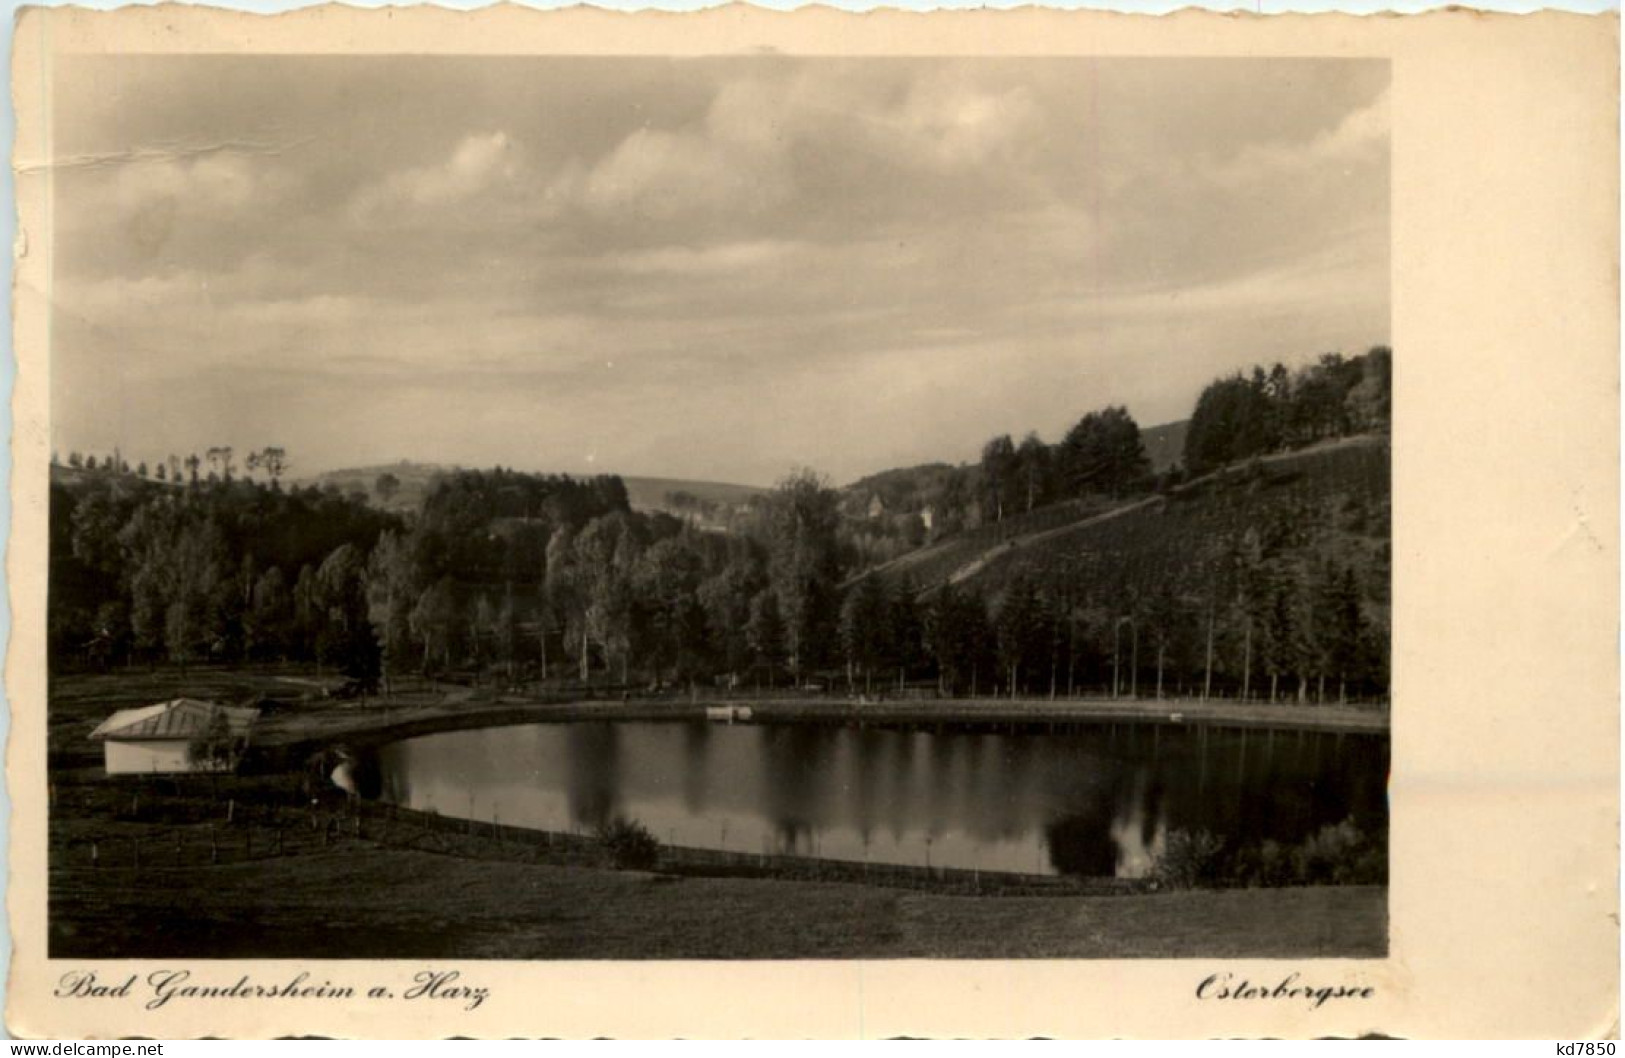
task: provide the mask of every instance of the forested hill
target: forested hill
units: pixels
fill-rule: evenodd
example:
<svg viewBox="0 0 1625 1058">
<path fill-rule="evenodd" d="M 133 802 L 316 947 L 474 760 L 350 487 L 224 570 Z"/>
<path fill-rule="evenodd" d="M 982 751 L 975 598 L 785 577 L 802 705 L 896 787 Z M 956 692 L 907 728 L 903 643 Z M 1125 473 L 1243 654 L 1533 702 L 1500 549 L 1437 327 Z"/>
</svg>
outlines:
<svg viewBox="0 0 1625 1058">
<path fill-rule="evenodd" d="M 325 487 L 331 484 L 345 494 L 359 493 L 374 505 L 396 513 L 404 513 L 421 508 L 423 500 L 435 479 L 462 468 L 447 465 L 403 461 L 396 463 L 335 470 L 316 475 L 302 483 Z M 681 515 L 688 506 L 707 505 L 733 506 L 747 504 L 752 497 L 765 494 L 767 490 L 759 487 L 726 483 L 663 478 L 622 476 L 629 502 L 634 510 L 667 512 Z"/>
<path fill-rule="evenodd" d="M 1053 584 L 1086 584 L 1088 594 L 1149 598 L 1161 592 L 1197 599 L 1211 593 L 1216 579 L 1234 575 L 1237 562 L 1275 563 L 1278 577 L 1308 579 L 1316 562 L 1353 567 L 1365 604 L 1386 614 L 1390 555 L 1390 443 L 1386 434 L 1345 437 L 1305 449 L 1272 455 L 1216 472 L 1152 496 L 1130 500 L 1073 523 L 1008 539 L 957 566 L 945 579 L 998 597 L 1017 579 L 1025 577 Z"/>
</svg>

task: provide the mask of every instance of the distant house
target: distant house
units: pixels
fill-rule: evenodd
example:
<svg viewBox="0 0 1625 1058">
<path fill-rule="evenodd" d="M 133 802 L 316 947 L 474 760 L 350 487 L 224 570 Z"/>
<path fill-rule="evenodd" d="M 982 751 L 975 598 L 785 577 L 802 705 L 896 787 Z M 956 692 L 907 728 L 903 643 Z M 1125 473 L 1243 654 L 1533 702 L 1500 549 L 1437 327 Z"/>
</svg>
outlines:
<svg viewBox="0 0 1625 1058">
<path fill-rule="evenodd" d="M 933 506 L 928 504 L 919 513 L 920 520 L 924 528 L 928 534 L 933 528 L 935 510 Z"/>
<path fill-rule="evenodd" d="M 230 707 L 192 699 L 182 698 L 149 706 L 118 711 L 96 728 L 89 737 L 103 743 L 105 768 L 108 775 L 221 771 L 229 768 L 241 752 L 260 713 L 252 707 Z"/>
<path fill-rule="evenodd" d="M 877 493 L 873 495 L 868 508 L 868 516 L 871 518 L 881 518 L 886 512 L 886 506 L 881 496 Z"/>
</svg>

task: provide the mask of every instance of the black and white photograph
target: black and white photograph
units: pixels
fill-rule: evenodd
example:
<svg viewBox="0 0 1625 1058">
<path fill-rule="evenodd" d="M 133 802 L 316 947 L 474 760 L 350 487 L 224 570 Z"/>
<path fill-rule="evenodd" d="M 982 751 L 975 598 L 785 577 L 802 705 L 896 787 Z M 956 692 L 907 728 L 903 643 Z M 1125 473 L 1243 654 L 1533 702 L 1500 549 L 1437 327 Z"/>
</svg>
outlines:
<svg viewBox="0 0 1625 1058">
<path fill-rule="evenodd" d="M 382 56 L 66 55 L 49 68 L 52 227 L 48 620 L 49 954 L 52 959 L 586 960 L 1380 958 L 1388 952 L 1392 410 L 1389 61 L 1345 58 Z"/>
</svg>

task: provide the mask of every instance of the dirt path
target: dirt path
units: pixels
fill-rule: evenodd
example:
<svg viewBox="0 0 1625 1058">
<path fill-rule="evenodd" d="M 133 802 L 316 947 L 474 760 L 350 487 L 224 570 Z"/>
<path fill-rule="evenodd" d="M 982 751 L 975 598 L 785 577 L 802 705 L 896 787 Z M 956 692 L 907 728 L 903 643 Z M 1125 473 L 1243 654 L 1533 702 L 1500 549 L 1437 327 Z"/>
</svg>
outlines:
<svg viewBox="0 0 1625 1058">
<path fill-rule="evenodd" d="M 1166 503 L 1168 498 L 1241 472 L 1250 464 L 1232 464 L 1172 488 L 1167 495 L 1155 495 L 1061 526 L 1016 536 L 989 548 L 976 558 L 956 569 L 948 578 L 949 583 L 957 585 L 981 573 L 1003 559 L 1034 545 L 1084 531 L 1115 519 Z M 1386 439 L 1380 435 L 1358 435 L 1324 442 L 1305 448 L 1262 456 L 1255 461 L 1261 466 L 1289 462 L 1343 448 L 1359 447 L 1381 443 Z"/>
</svg>

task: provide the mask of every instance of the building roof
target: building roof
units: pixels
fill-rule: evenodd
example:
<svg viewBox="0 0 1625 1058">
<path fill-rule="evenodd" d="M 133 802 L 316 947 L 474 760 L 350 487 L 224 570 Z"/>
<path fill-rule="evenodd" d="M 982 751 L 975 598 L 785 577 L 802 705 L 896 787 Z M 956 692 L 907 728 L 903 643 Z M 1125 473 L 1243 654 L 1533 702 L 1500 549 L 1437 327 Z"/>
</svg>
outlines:
<svg viewBox="0 0 1625 1058">
<path fill-rule="evenodd" d="M 115 712 L 89 735 L 93 739 L 136 740 L 188 740 L 207 734 L 217 714 L 224 716 L 230 732 L 234 736 L 246 735 L 258 717 L 260 710 L 249 707 L 230 707 L 188 698 L 180 698 L 168 702 Z"/>
</svg>

